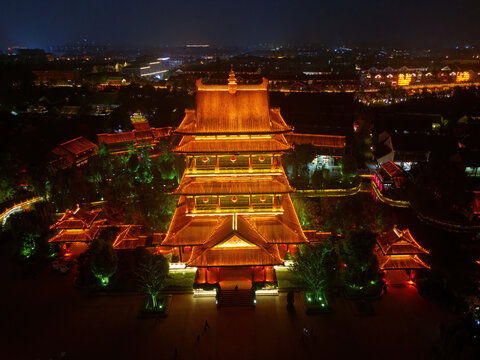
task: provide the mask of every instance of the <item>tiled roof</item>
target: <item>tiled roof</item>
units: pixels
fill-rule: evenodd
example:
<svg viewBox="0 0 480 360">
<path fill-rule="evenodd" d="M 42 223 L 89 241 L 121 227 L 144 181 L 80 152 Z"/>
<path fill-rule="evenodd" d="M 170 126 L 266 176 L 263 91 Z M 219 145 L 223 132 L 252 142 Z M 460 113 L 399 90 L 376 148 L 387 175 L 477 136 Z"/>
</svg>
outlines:
<svg viewBox="0 0 480 360">
<path fill-rule="evenodd" d="M 303 134 L 295 133 L 289 133 L 284 135 L 286 139 L 290 144 L 301 145 L 309 144 L 318 147 L 323 147 L 344 148 L 346 145 L 346 140 L 345 136 L 329 135 Z"/>
<path fill-rule="evenodd" d="M 182 195 L 204 195 L 241 194 L 276 194 L 293 192 L 293 190 L 288 183 L 287 177 L 283 174 L 279 175 L 258 177 L 254 176 L 244 176 L 240 177 L 230 176 L 220 176 L 213 179 L 202 177 L 184 177 L 177 189 L 172 193 Z"/>
<path fill-rule="evenodd" d="M 415 240 L 408 229 L 402 231 L 395 226 L 394 229 L 388 232 L 377 237 L 377 243 L 381 252 L 385 255 L 396 255 L 419 254 L 428 254 L 429 251 L 420 246 Z"/>
<path fill-rule="evenodd" d="M 379 256 L 379 265 L 380 269 L 385 270 L 398 270 L 421 269 L 428 269 L 431 267 L 424 262 L 416 255 L 402 255 L 398 256 Z"/>
<path fill-rule="evenodd" d="M 78 229 L 89 228 L 102 211 L 101 209 L 97 209 L 90 211 L 85 210 L 78 207 L 75 211 L 67 210 L 59 221 L 54 224 L 49 228 L 54 229 Z"/>
<path fill-rule="evenodd" d="M 83 137 L 79 137 L 72 140 L 63 143 L 53 150 L 52 150 L 55 154 L 63 156 L 66 152 L 74 155 L 81 154 L 96 148 L 96 144 Z"/>
<path fill-rule="evenodd" d="M 228 216 L 223 219 L 204 244 L 194 247 L 192 253 L 188 266 L 225 266 L 258 265 L 260 266 L 282 264 L 283 263 L 279 256 L 278 249 L 276 245 L 268 243 L 258 231 L 252 225 L 248 220 L 241 216 Z M 234 247 L 218 247 L 218 245 L 234 237 L 249 244 L 248 248 L 240 244 L 240 248 Z"/>
<path fill-rule="evenodd" d="M 180 196 L 179 202 L 168 231 L 167 235 L 161 245 L 168 246 L 187 246 L 203 244 L 216 228 L 220 222 L 224 220 L 226 216 L 186 216 L 185 196 Z M 248 220 L 254 226 L 267 242 L 276 244 L 301 243 L 306 243 L 307 239 L 303 232 L 289 195 L 285 194 L 283 197 L 283 202 L 284 210 L 283 214 L 271 215 L 242 215 L 242 217 Z"/>
<path fill-rule="evenodd" d="M 270 133 L 286 132 L 292 129 L 285 124 L 278 109 L 270 109 L 267 90 L 267 82 L 257 85 L 238 85 L 235 93 L 229 93 L 227 85 L 204 85 L 197 81 L 196 106 L 195 110 L 187 111 L 184 119 L 176 131 L 181 134 L 211 134 Z"/>
<path fill-rule="evenodd" d="M 181 153 L 234 153 L 245 152 L 249 153 L 256 152 L 271 152 L 284 151 L 292 149 L 292 146 L 288 144 L 284 136 L 280 134 L 276 134 L 270 139 L 254 139 L 256 138 L 241 140 L 223 139 L 201 140 L 195 140 L 193 136 L 184 136 L 174 151 Z"/>
</svg>

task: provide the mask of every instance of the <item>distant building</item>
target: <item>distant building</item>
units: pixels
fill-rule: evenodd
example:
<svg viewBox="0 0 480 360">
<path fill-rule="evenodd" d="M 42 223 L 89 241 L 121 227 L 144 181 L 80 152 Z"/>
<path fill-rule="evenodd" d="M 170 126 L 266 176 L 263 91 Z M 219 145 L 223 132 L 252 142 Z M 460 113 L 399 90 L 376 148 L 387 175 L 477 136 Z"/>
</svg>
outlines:
<svg viewBox="0 0 480 360">
<path fill-rule="evenodd" d="M 113 154 L 119 154 L 124 153 L 129 151 L 129 146 L 132 145 L 135 147 L 145 147 L 145 146 L 153 148 L 161 139 L 169 139 L 173 128 L 169 127 L 159 128 L 152 128 L 146 118 L 141 113 L 136 113 L 131 116 L 131 120 L 134 127 L 133 131 L 114 133 L 103 133 L 97 135 L 98 143 L 105 143 Z"/>
<path fill-rule="evenodd" d="M 48 84 L 65 85 L 72 85 L 75 81 L 76 76 L 74 70 L 33 70 L 33 72 L 37 78 L 36 81 L 38 83 Z"/>
<path fill-rule="evenodd" d="M 170 68 L 169 62 L 169 58 L 159 58 L 153 61 L 146 63 L 137 63 L 127 66 L 123 68 L 123 75 L 127 77 L 133 77 L 142 78 L 140 77 L 163 79 Z"/>
<path fill-rule="evenodd" d="M 72 140 L 63 143 L 58 146 L 51 151 L 58 157 L 50 164 L 59 169 L 67 168 L 73 166 L 80 166 L 87 162 L 90 157 L 96 155 L 97 146 L 93 143 L 87 139 L 83 137 L 79 137 Z"/>
</svg>

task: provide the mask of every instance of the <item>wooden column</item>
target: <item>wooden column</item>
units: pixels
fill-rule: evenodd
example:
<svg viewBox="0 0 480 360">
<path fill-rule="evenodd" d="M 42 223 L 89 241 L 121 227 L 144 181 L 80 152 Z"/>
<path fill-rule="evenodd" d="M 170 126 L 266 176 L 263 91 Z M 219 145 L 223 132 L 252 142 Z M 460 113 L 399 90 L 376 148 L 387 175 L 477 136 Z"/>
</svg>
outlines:
<svg viewBox="0 0 480 360">
<path fill-rule="evenodd" d="M 217 195 L 217 199 L 216 210 L 219 211 L 220 211 L 221 207 L 220 209 L 220 197 L 221 196 Z"/>
<path fill-rule="evenodd" d="M 249 172 L 253 172 L 252 156 L 250 153 L 249 158 Z"/>
<path fill-rule="evenodd" d="M 219 173 L 219 162 L 218 155 L 215 155 L 215 173 Z"/>
<path fill-rule="evenodd" d="M 249 210 L 252 211 L 253 211 L 252 195 L 251 193 L 249 196 Z"/>
</svg>

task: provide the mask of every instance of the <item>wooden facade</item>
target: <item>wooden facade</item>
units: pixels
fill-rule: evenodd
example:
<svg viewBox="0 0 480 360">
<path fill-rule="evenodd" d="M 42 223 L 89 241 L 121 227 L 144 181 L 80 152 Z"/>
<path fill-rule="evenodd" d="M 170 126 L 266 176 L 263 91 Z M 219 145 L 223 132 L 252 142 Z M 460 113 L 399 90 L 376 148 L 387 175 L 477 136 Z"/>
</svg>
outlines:
<svg viewBox="0 0 480 360">
<path fill-rule="evenodd" d="M 308 242 L 302 230 L 289 195 L 293 190 L 290 186 L 283 170 L 282 159 L 283 152 L 292 148 L 285 138 L 285 134 L 293 130 L 284 122 L 279 110 L 270 108 L 266 80 L 256 85 L 242 85 L 237 83 L 232 69 L 227 85 L 207 85 L 197 80 L 196 109 L 186 111 L 184 120 L 175 132 L 183 137 L 175 151 L 186 156 L 186 169 L 179 186 L 174 192 L 180 198 L 168 231 L 162 242 L 162 247 L 171 247 L 178 251 L 180 261 L 185 262 L 188 266 L 199 267 L 197 275 L 197 283 L 219 281 L 219 273 L 225 273 L 227 268 L 251 269 L 253 282 L 255 271 L 260 272 L 258 278 L 270 279 L 273 265 L 283 264 L 282 255 L 289 246 Z"/>
</svg>

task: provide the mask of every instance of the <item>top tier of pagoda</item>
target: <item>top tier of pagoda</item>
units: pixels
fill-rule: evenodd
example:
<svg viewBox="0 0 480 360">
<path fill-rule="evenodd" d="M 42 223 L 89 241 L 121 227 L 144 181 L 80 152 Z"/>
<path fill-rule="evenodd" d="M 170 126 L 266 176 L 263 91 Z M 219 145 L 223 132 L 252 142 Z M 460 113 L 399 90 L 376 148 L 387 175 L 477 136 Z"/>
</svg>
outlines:
<svg viewBox="0 0 480 360">
<path fill-rule="evenodd" d="M 233 69 L 230 73 L 228 85 L 209 85 L 203 84 L 201 79 L 197 80 L 196 108 L 192 110 L 186 110 L 186 116 L 176 132 L 182 135 L 242 135 L 281 134 L 292 130 L 281 117 L 279 109 L 269 107 L 269 102 L 267 89 L 268 81 L 264 78 L 261 84 L 237 84 Z"/>
</svg>

